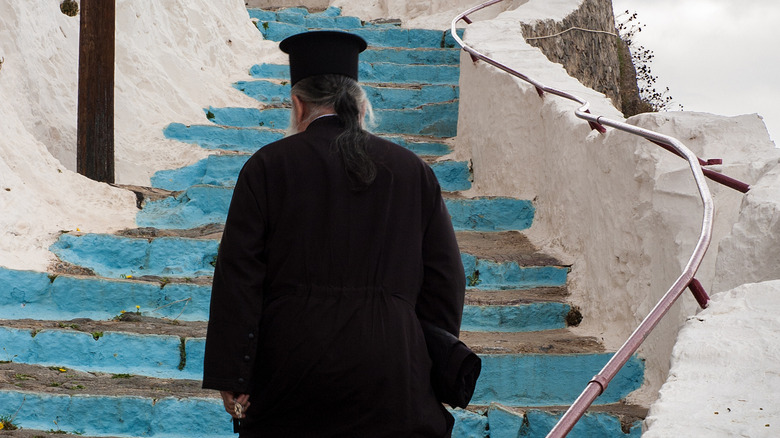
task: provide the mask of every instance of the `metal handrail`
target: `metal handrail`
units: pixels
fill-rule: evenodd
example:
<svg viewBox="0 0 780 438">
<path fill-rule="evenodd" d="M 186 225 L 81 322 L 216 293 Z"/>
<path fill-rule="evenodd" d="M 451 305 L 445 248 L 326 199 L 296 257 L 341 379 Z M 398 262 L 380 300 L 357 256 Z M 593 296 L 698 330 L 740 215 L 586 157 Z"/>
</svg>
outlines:
<svg viewBox="0 0 780 438">
<path fill-rule="evenodd" d="M 701 160 L 681 142 L 673 137 L 589 113 L 589 102 L 569 93 L 545 86 L 539 82 L 513 69 L 490 58 L 464 43 L 456 31 L 456 25 L 461 19 L 468 24 L 472 23 L 468 15 L 504 0 L 490 0 L 463 12 L 452 20 L 451 33 L 456 42 L 469 54 L 474 62 L 481 60 L 499 69 L 523 80 L 533 85 L 541 98 L 545 92 L 574 101 L 582 105 L 574 112 L 577 117 L 587 121 L 592 128 L 602 133 L 606 132 L 605 126 L 610 127 L 642 137 L 680 156 L 688 162 L 703 204 L 702 221 L 700 235 L 686 266 L 681 274 L 661 299 L 599 373 L 594 377 L 546 437 L 565 437 L 597 397 L 602 394 L 612 380 L 686 289 L 690 289 L 700 306 L 705 309 L 709 303 L 709 298 L 700 283 L 694 277 L 710 244 L 712 231 L 714 206 L 711 194 L 705 180 L 705 176 L 717 182 L 744 193 L 750 189 L 749 185 L 708 169 L 702 169 L 702 165 L 721 164 L 720 160 Z"/>
</svg>

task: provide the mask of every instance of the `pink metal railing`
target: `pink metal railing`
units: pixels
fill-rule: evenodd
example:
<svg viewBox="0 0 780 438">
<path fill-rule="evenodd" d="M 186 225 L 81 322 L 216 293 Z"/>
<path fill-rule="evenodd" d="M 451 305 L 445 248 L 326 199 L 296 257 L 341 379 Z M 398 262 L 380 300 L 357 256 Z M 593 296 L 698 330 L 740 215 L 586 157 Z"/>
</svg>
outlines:
<svg viewBox="0 0 780 438">
<path fill-rule="evenodd" d="M 491 0 L 463 12 L 452 20 L 451 29 L 452 36 L 471 57 L 474 62 L 483 61 L 533 85 L 541 98 L 547 93 L 571 100 L 581 105 L 575 112 L 576 117 L 587 121 L 592 128 L 602 133 L 606 132 L 606 126 L 640 136 L 685 159 L 689 165 L 703 204 L 701 231 L 696 245 L 682 273 L 662 298 L 597 375 L 593 377 L 581 394 L 546 437 L 565 437 L 594 401 L 607 388 L 608 384 L 636 351 L 649 334 L 686 289 L 690 289 L 700 306 L 705 309 L 709 303 L 709 297 L 700 283 L 694 276 L 702 261 L 711 240 L 714 205 L 705 177 L 739 191 L 745 193 L 750 189 L 749 185 L 701 166 L 721 164 L 721 160 L 701 160 L 682 143 L 675 138 L 590 113 L 588 102 L 573 95 L 547 86 L 490 58 L 464 43 L 456 32 L 456 24 L 462 20 L 468 24 L 472 23 L 468 15 L 504 0 Z"/>
</svg>

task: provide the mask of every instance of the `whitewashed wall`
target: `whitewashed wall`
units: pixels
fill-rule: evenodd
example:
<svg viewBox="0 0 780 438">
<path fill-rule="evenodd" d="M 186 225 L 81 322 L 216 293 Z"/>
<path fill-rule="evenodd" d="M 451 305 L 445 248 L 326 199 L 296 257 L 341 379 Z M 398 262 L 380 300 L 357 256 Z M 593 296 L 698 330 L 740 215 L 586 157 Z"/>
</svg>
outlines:
<svg viewBox="0 0 780 438">
<path fill-rule="evenodd" d="M 76 113 L 79 17 L 68 17 L 59 10 L 59 2 L 13 2 L 0 3 L 0 139 L 0 265 L 11 268 L 44 270 L 54 258 L 48 249 L 59 231 L 80 229 L 91 232 L 102 232 L 135 226 L 135 197 L 131 192 L 95 182 L 76 174 Z M 249 66 L 259 62 L 276 62 L 276 43 L 264 41 L 252 24 L 242 0 L 216 2 L 179 0 L 160 2 L 149 0 L 118 0 L 117 5 L 115 127 L 117 183 L 147 185 L 155 170 L 180 167 L 193 163 L 208 154 L 198 147 L 164 139 L 162 130 L 169 122 L 202 123 L 206 121 L 202 108 L 209 106 L 251 106 L 256 102 L 230 86 L 235 80 L 246 79 Z"/>
<path fill-rule="evenodd" d="M 573 302 L 581 307 L 585 318 L 578 332 L 602 338 L 609 349 L 617 349 L 680 274 L 697 239 L 701 220 L 700 203 L 685 162 L 648 142 L 611 129 L 605 136 L 590 130 L 587 123 L 574 117 L 575 104 L 550 95 L 540 99 L 533 87 L 483 63 L 473 64 L 466 54 L 462 56 L 461 91 L 457 156 L 473 158 L 475 173 L 473 194 L 513 196 L 534 199 L 537 212 L 530 234 L 533 240 L 571 265 L 570 285 Z M 724 172 L 753 184 L 777 163 L 778 155 L 759 116 L 724 117 L 693 113 L 641 114 L 628 122 L 677 137 L 703 158 L 724 158 Z M 533 0 L 516 10 L 507 12 L 492 20 L 470 25 L 464 39 L 475 48 L 545 84 L 591 100 L 593 112 L 621 121 L 621 116 L 606 98 L 569 77 L 561 67 L 550 63 L 540 52 L 524 43 L 517 22 L 545 18 L 550 3 Z M 639 354 L 647 359 L 646 386 L 631 397 L 633 401 L 646 405 L 654 399 L 668 372 L 670 355 L 679 328 L 686 317 L 696 312 L 696 303 L 687 293 L 645 343 Z M 739 215 L 744 195 L 711 183 L 716 206 L 713 244 L 697 277 L 712 292 L 719 244 L 730 232 Z M 569 1 L 572 11 L 579 2 Z"/>
</svg>

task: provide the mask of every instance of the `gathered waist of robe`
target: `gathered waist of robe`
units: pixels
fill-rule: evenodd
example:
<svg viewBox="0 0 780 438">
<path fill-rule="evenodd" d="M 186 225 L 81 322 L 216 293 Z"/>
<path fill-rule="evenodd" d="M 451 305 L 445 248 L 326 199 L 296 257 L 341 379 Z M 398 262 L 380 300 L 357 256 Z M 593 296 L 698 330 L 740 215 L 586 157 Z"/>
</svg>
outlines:
<svg viewBox="0 0 780 438">
<path fill-rule="evenodd" d="M 266 304 L 279 298 L 288 297 L 321 298 L 339 298 L 343 297 L 356 298 L 369 298 L 383 295 L 400 299 L 412 305 L 408 291 L 391 291 L 386 287 L 381 285 L 373 286 L 344 286 L 309 284 L 300 284 L 296 285 L 286 285 L 279 287 L 272 287 L 264 292 L 264 300 Z"/>
</svg>

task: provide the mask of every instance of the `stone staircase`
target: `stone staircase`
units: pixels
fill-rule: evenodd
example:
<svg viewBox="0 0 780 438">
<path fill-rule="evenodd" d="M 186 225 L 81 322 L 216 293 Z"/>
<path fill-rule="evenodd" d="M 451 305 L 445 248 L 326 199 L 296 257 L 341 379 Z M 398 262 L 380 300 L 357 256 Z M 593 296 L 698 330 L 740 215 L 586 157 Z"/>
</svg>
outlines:
<svg viewBox="0 0 780 438">
<path fill-rule="evenodd" d="M 211 278 L 222 228 L 238 170 L 258 147 L 282 137 L 289 121 L 287 66 L 258 64 L 235 87 L 259 101 L 257 108 L 205 108 L 203 125 L 171 124 L 164 129 L 166 137 L 196 144 L 213 152 L 208 158 L 186 168 L 157 172 L 150 187 L 129 187 L 139 196 L 138 228 L 111 235 L 63 232 L 51 249 L 60 259 L 48 272 L 0 270 L 0 419 L 12 417 L 21 428 L 41 430 L 39 437 L 63 431 L 92 436 L 231 436 L 232 426 L 215 391 L 200 390 L 200 384 Z M 496 197 L 467 198 L 459 193 L 470 188 L 470 163 L 447 160 L 457 125 L 459 52 L 446 31 L 403 29 L 393 22 L 364 23 L 333 8 L 317 13 L 293 8 L 276 11 L 249 10 L 263 36 L 274 41 L 310 28 L 349 30 L 366 38 L 370 48 L 361 56 L 360 75 L 375 109 L 378 123 L 372 130 L 418 153 L 432 166 L 442 186 L 459 241 L 468 284 L 461 336 L 483 359 L 483 370 L 469 410 L 451 410 L 457 419 L 453 437 L 542 437 L 609 357 L 596 339 L 574 336 L 566 327 L 579 324 L 583 316 L 566 301 L 567 266 L 535 249 L 521 231 L 532 226 L 535 211 L 531 201 Z M 627 394 L 642 386 L 644 363 L 634 357 L 569 436 L 605 437 L 640 436 L 642 409 L 622 403 Z"/>
</svg>

